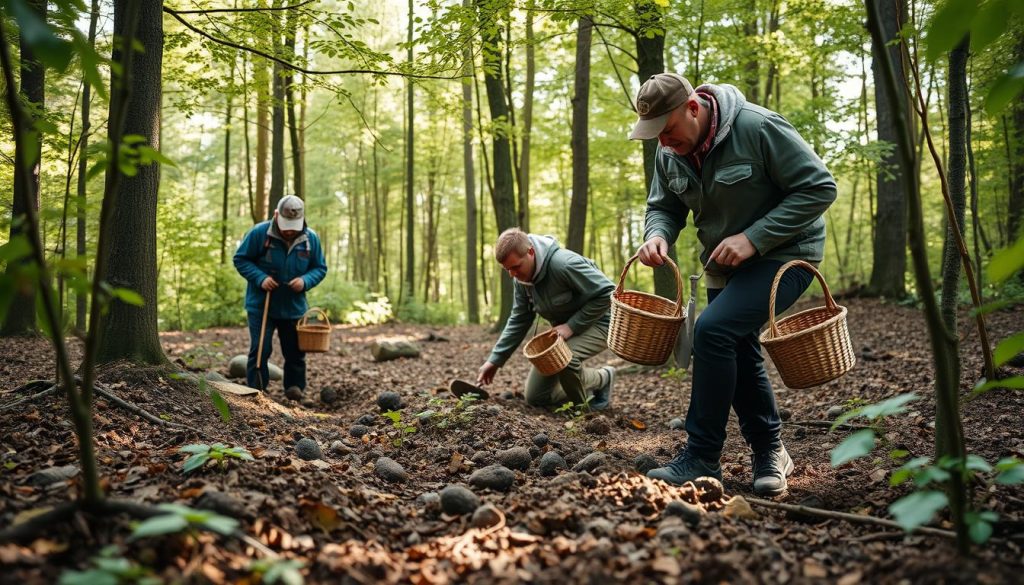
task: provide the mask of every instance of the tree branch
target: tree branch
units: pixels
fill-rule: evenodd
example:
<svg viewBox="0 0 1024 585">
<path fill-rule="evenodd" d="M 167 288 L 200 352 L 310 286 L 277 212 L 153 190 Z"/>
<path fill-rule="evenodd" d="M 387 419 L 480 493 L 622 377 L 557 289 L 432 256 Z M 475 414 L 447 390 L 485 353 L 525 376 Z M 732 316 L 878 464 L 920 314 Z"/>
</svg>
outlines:
<svg viewBox="0 0 1024 585">
<path fill-rule="evenodd" d="M 271 7 L 245 8 L 231 8 L 209 9 L 181 10 L 169 9 L 165 6 L 165 10 L 172 10 L 178 14 L 199 14 L 224 13 L 268 12 L 280 11 L 296 9 L 315 2 L 318 0 L 308 0 L 293 6 Z"/>
</svg>

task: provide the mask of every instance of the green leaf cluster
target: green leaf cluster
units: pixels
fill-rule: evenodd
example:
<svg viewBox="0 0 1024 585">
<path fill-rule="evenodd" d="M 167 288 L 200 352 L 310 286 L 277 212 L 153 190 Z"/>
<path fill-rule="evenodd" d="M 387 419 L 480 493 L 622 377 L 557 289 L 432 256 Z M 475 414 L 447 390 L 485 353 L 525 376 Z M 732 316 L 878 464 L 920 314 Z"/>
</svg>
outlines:
<svg viewBox="0 0 1024 585">
<path fill-rule="evenodd" d="M 200 529 L 208 530 L 223 535 L 229 535 L 235 532 L 240 524 L 236 519 L 220 515 L 210 511 L 195 510 L 184 505 L 164 503 L 156 507 L 166 514 L 158 515 L 141 522 L 136 525 L 130 537 L 131 540 L 178 533 L 187 530 L 192 531 Z"/>
<path fill-rule="evenodd" d="M 243 447 L 228 447 L 221 443 L 215 443 L 211 445 L 201 444 L 191 444 L 180 448 L 178 452 L 191 454 L 191 456 L 183 462 L 183 472 L 187 474 L 201 468 L 210 460 L 216 461 L 222 469 L 226 467 L 228 460 L 232 458 L 251 462 L 254 458 L 248 450 Z"/>
<path fill-rule="evenodd" d="M 159 585 L 163 581 L 158 577 L 153 575 L 151 570 L 118 555 L 118 547 L 110 546 L 103 549 L 99 555 L 90 559 L 94 567 L 83 571 L 64 571 L 59 580 L 59 585 Z"/>
</svg>

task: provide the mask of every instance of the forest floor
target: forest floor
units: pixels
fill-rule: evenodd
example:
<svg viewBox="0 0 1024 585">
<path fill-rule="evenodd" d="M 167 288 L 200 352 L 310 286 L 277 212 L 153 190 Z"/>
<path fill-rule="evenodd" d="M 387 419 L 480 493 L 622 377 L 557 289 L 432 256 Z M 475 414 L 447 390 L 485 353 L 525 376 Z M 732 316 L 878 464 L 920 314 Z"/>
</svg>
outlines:
<svg viewBox="0 0 1024 585">
<path fill-rule="evenodd" d="M 191 431 L 153 424 L 98 397 L 94 417 L 99 470 L 110 495 L 152 504 L 168 501 L 239 516 L 243 530 L 285 557 L 302 560 L 306 582 L 381 583 L 737 582 L 802 583 L 1019 582 L 1024 568 L 1024 488 L 976 483 L 973 501 L 1001 518 L 993 538 L 967 561 L 957 561 L 953 541 L 942 536 L 908 535 L 892 528 L 827 519 L 800 517 L 755 505 L 752 512 L 710 501 L 707 514 L 685 520 L 664 512 L 670 501 L 695 495 L 646 478 L 635 470 L 641 455 L 667 462 L 686 438 L 683 431 L 669 429 L 669 421 L 686 413 L 690 381 L 665 370 L 619 371 L 611 409 L 577 419 L 527 406 L 520 391 L 528 365 L 520 353 L 499 372 L 489 398 L 471 405 L 464 417 L 446 387 L 451 378 L 473 379 L 496 337 L 482 327 L 387 326 L 334 328 L 331 353 L 308 355 L 309 383 L 304 400 L 290 401 L 277 381 L 264 397 L 225 396 L 232 414 L 226 424 L 208 397 L 159 368 L 107 367 L 99 376 L 112 392 L 162 418 L 191 426 Z M 844 301 L 859 362 L 846 377 L 811 390 L 787 390 L 771 370 L 784 420 L 783 439 L 797 466 L 786 493 L 774 500 L 888 518 L 887 505 L 908 492 L 909 486 L 890 487 L 890 449 L 906 449 L 911 457 L 932 455 L 934 444 L 932 370 L 928 339 L 920 312 L 900 305 L 853 299 Z M 168 582 L 256 583 L 249 563 L 261 554 L 242 541 L 206 533 L 129 540 L 131 520 L 124 515 L 87 523 L 81 515 L 25 542 L 0 546 L 0 583 L 55 582 L 64 570 L 83 570 L 107 544 Z M 0 530 L 41 508 L 65 502 L 79 491 L 81 474 L 50 483 L 32 475 L 42 469 L 78 464 L 78 453 L 65 401 L 54 394 L 0 413 Z M 1024 393 L 998 390 L 962 404 L 967 450 L 992 462 L 1008 456 L 1024 457 Z M 859 401 L 874 402 L 913 390 L 920 396 L 904 413 L 881 422 L 884 444 L 875 455 L 832 469 L 829 451 L 849 434 L 818 423 Z M 466 484 L 474 470 L 514 456 L 499 451 L 522 446 L 532 455 L 506 492 L 472 487 L 481 500 L 499 511 L 475 529 L 470 516 L 442 513 L 434 494 L 449 484 Z M 160 335 L 170 360 L 227 373 L 227 359 L 248 349 L 246 329 L 225 328 Z M 46 340 L 0 340 L 0 404 L 14 400 L 13 389 L 33 379 L 52 378 L 52 349 Z M 733 416 L 723 462 L 725 493 L 752 498 L 750 458 Z M 256 458 L 184 474 L 182 445 L 217 442 L 246 447 Z M 367 344 L 386 337 L 419 340 L 421 358 L 375 363 Z M 965 316 L 963 397 L 982 371 L 976 333 Z M 1024 329 L 1024 306 L 990 315 L 989 326 L 994 341 Z M 416 432 L 399 432 L 376 404 L 381 391 L 396 391 L 402 398 L 402 424 L 416 424 Z M 539 470 L 540 455 L 549 450 L 560 452 L 570 469 L 595 451 L 579 470 L 544 477 Z M 386 481 L 374 470 L 380 456 L 396 460 L 409 475 L 405 481 Z M 299 438 L 313 438 L 323 449 L 323 459 L 304 462 L 294 448 Z M 350 431 L 362 416 L 369 433 L 357 439 Z M 440 413 L 421 425 L 415 415 L 430 408 Z M 591 362 L 626 365 L 607 352 Z M 337 391 L 333 403 L 320 400 L 324 387 Z M 949 520 L 939 517 L 934 526 L 949 529 Z"/>
</svg>

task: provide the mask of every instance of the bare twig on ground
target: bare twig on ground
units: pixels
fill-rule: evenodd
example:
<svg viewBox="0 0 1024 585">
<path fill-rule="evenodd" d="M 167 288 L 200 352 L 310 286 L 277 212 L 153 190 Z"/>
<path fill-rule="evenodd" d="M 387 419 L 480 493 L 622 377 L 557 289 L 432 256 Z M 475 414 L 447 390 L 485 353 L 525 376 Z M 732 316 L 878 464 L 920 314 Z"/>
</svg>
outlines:
<svg viewBox="0 0 1024 585">
<path fill-rule="evenodd" d="M 834 424 L 832 421 L 818 420 L 806 420 L 802 421 L 789 421 L 782 423 L 785 425 L 790 425 L 826 428 L 831 429 Z M 849 423 L 844 423 L 836 425 L 836 429 L 849 430 L 858 430 L 872 428 L 868 425 L 861 425 Z"/>
<path fill-rule="evenodd" d="M 787 504 L 749 497 L 745 498 L 752 505 L 795 513 L 841 520 L 854 523 L 879 525 L 902 530 L 901 526 L 896 522 L 872 516 L 847 513 L 799 505 Z M 923 534 L 948 538 L 956 538 L 956 532 L 929 527 L 918 527 L 912 533 Z"/>
<path fill-rule="evenodd" d="M 14 407 L 27 402 L 31 402 L 35 400 L 54 393 L 58 390 L 58 386 L 52 382 L 48 382 L 52 385 L 47 389 L 27 397 L 9 402 L 0 406 L 0 411 L 12 409 Z"/>
<path fill-rule="evenodd" d="M 97 394 L 113 402 L 119 406 L 155 424 L 193 431 L 199 434 L 198 430 L 191 426 L 162 419 L 152 414 L 138 406 L 121 399 L 99 384 L 95 384 L 94 389 Z"/>
</svg>

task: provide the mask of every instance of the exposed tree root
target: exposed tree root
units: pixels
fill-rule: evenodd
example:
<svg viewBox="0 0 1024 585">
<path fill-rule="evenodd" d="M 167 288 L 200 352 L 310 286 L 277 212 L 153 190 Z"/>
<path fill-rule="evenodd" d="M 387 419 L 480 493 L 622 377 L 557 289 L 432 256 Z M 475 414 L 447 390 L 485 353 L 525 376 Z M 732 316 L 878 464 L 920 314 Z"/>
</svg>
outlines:
<svg viewBox="0 0 1024 585">
<path fill-rule="evenodd" d="M 40 398 L 56 393 L 59 387 L 52 382 L 47 381 L 50 385 L 47 389 L 27 397 L 15 400 L 2 405 L 0 405 L 0 411 L 11 409 L 21 404 L 34 401 Z M 31 383 L 18 388 L 26 388 L 31 387 L 33 383 Z M 43 382 L 41 381 L 33 381 L 36 382 Z"/>
<path fill-rule="evenodd" d="M 901 526 L 893 521 L 872 516 L 847 513 L 799 505 L 780 503 L 751 497 L 745 499 L 752 505 L 789 512 L 840 520 L 854 523 L 878 525 L 902 530 Z M 950 538 L 956 538 L 956 532 L 929 527 L 918 527 L 912 532 L 922 534 Z"/>
</svg>

